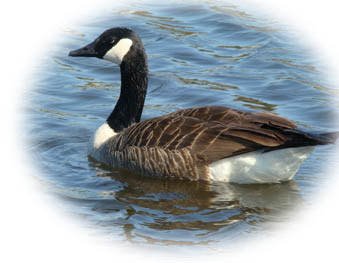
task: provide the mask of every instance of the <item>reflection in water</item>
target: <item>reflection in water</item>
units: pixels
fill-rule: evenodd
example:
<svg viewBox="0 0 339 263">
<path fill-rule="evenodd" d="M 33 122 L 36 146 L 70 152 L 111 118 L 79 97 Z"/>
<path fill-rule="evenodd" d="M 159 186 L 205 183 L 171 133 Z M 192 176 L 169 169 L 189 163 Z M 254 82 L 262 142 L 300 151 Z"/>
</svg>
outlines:
<svg viewBox="0 0 339 263">
<path fill-rule="evenodd" d="M 157 21 L 167 21 L 176 22 L 176 20 L 174 18 L 170 17 L 165 17 L 152 15 L 152 13 L 147 11 L 125 10 L 123 10 L 118 12 L 118 13 L 123 15 L 128 14 L 129 14 L 137 16 L 149 18 L 153 19 Z"/>
<path fill-rule="evenodd" d="M 264 110 L 270 112 L 274 112 L 274 111 L 277 106 L 278 105 L 272 104 L 271 104 L 261 101 L 261 100 L 243 96 L 236 96 L 236 100 L 235 98 L 234 101 L 239 101 L 244 103 L 243 106 L 246 106 L 254 110 Z"/>
<path fill-rule="evenodd" d="M 181 83 L 186 84 L 192 86 L 199 86 L 202 88 L 212 89 L 221 90 L 234 89 L 238 89 L 238 87 L 229 85 L 222 83 L 212 82 L 207 80 L 201 79 L 190 79 L 178 76 L 179 75 L 175 75 L 179 80 Z"/>
<path fill-rule="evenodd" d="M 91 160 L 91 165 L 101 169 L 97 173 L 97 177 L 103 179 L 109 184 L 120 185 L 112 190 L 108 189 L 98 192 L 91 198 L 83 199 L 84 193 L 74 195 L 74 188 L 68 193 L 64 188 L 62 192 L 63 198 L 76 202 L 80 202 L 82 207 L 86 207 L 97 214 L 92 220 L 106 230 L 104 232 L 111 233 L 111 228 L 121 226 L 123 236 L 126 241 L 134 243 L 144 243 L 174 245 L 183 244 L 189 244 L 193 245 L 206 244 L 225 238 L 244 227 L 243 222 L 247 223 L 247 231 L 254 231 L 263 218 L 276 215 L 283 211 L 294 210 L 302 201 L 297 185 L 294 181 L 281 184 L 263 185 L 242 185 L 222 183 L 194 182 L 182 180 L 163 180 L 158 178 L 142 176 L 125 170 L 105 171 L 103 166 Z"/>
</svg>

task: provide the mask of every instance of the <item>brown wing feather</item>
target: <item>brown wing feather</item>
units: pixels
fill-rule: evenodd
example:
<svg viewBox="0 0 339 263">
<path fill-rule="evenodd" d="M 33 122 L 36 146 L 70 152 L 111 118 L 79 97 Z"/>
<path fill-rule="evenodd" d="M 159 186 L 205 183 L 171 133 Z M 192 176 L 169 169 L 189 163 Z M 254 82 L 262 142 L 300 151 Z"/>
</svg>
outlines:
<svg viewBox="0 0 339 263">
<path fill-rule="evenodd" d="M 294 132 L 296 125 L 292 122 L 284 118 L 275 115 L 264 113 L 251 113 L 243 112 L 223 107 L 214 107 L 206 107 L 187 109 L 160 117 L 151 119 L 135 124 L 124 130 L 117 142 L 116 147 L 121 150 L 132 146 L 136 147 L 159 148 L 169 151 L 175 151 L 185 149 L 189 150 L 192 156 L 202 163 L 207 164 L 228 157 L 264 148 L 272 149 L 276 147 L 290 147 L 294 142 L 297 146 L 306 145 L 307 138 L 302 134 L 298 132 Z"/>
<path fill-rule="evenodd" d="M 169 115 L 172 116 L 184 116 L 193 117 L 201 120 L 208 121 L 219 122 L 227 125 L 232 124 L 232 125 L 247 126 L 247 127 L 252 126 L 252 127 L 266 124 L 283 128 L 295 129 L 297 127 L 295 123 L 285 118 L 275 115 L 267 113 L 253 113 L 241 111 L 230 108 L 219 106 L 210 106 L 206 107 L 192 108 L 180 110 Z"/>
</svg>

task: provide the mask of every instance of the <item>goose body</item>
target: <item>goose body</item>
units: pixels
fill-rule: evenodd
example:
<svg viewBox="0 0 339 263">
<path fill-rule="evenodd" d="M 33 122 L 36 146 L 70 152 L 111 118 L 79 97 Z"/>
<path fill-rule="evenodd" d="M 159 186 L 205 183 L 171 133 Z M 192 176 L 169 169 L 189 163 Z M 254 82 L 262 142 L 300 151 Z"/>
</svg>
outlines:
<svg viewBox="0 0 339 263">
<path fill-rule="evenodd" d="M 184 178 L 192 180 L 209 180 L 240 183 L 274 183 L 286 181 L 292 179 L 303 162 L 314 149 L 318 145 L 334 143 L 338 135 L 337 132 L 322 134 L 311 134 L 298 130 L 296 125 L 291 121 L 276 115 L 265 113 L 251 113 L 220 106 L 213 106 L 185 109 L 166 115 L 146 120 L 140 121 L 146 94 L 148 79 L 147 57 L 140 39 L 132 30 L 125 28 L 112 28 L 103 33 L 89 45 L 69 53 L 70 56 L 96 57 L 110 61 L 119 65 L 121 73 L 121 91 L 119 99 L 113 111 L 109 116 L 104 124 L 97 129 L 90 141 L 88 154 L 98 161 L 115 168 L 122 168 L 132 170 L 145 175 Z"/>
</svg>

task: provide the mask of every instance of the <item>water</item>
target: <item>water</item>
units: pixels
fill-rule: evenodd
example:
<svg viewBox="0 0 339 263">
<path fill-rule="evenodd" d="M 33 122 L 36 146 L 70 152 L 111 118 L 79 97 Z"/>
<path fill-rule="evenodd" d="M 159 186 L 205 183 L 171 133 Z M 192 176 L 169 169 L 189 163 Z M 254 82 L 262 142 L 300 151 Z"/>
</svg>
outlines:
<svg viewBox="0 0 339 263">
<path fill-rule="evenodd" d="M 310 207 L 325 181 L 330 179 L 324 168 L 333 163 L 333 146 L 318 147 L 298 172 L 294 180 L 285 184 L 262 185 L 241 185 L 217 183 L 179 181 L 145 177 L 126 172 L 105 170 L 97 163 L 87 158 L 87 142 L 94 131 L 108 116 L 119 96 L 120 80 L 119 68 L 103 60 L 84 58 L 72 58 L 67 56 L 69 51 L 87 44 L 103 31 L 113 26 L 125 26 L 133 28 L 143 40 L 149 59 L 150 75 L 148 93 L 142 119 L 146 119 L 189 107 L 209 105 L 224 105 L 243 110 L 275 113 L 295 121 L 300 127 L 310 130 L 329 131 L 335 129 L 335 112 L 339 109 L 338 92 L 324 77 L 325 65 L 305 47 L 299 45 L 293 31 L 267 18 L 259 18 L 236 6 L 219 2 L 202 2 L 198 5 L 186 3 L 174 4 L 137 3 L 127 5 L 117 10 L 113 6 L 89 21 L 85 19 L 81 25 L 69 26 L 55 40 L 53 47 L 46 48 L 46 54 L 35 70 L 31 80 L 32 88 L 26 92 L 25 97 L 30 99 L 24 113 L 28 121 L 24 124 L 30 139 L 29 151 L 33 161 L 41 171 L 37 178 L 49 192 L 55 195 L 65 209 L 83 220 L 86 225 L 110 240 L 131 244 L 179 247 L 192 245 L 212 248 L 217 245 L 262 235 L 271 230 L 270 225 L 283 225 L 294 216 L 299 206 Z"/>
</svg>

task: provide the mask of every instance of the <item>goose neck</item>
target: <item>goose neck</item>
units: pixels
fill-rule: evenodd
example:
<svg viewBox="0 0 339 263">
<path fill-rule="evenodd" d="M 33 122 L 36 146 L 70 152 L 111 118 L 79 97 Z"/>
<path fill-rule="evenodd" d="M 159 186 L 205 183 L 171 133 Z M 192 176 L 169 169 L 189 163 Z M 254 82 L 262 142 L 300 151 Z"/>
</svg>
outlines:
<svg viewBox="0 0 339 263">
<path fill-rule="evenodd" d="M 148 80 L 148 72 L 147 63 L 145 59 L 143 60 L 139 60 L 136 64 L 128 61 L 123 61 L 120 66 L 121 76 L 121 85 L 120 96 L 116 105 L 114 109 L 106 121 L 115 132 L 119 132 L 133 124 L 140 121 L 146 95 Z"/>
</svg>

